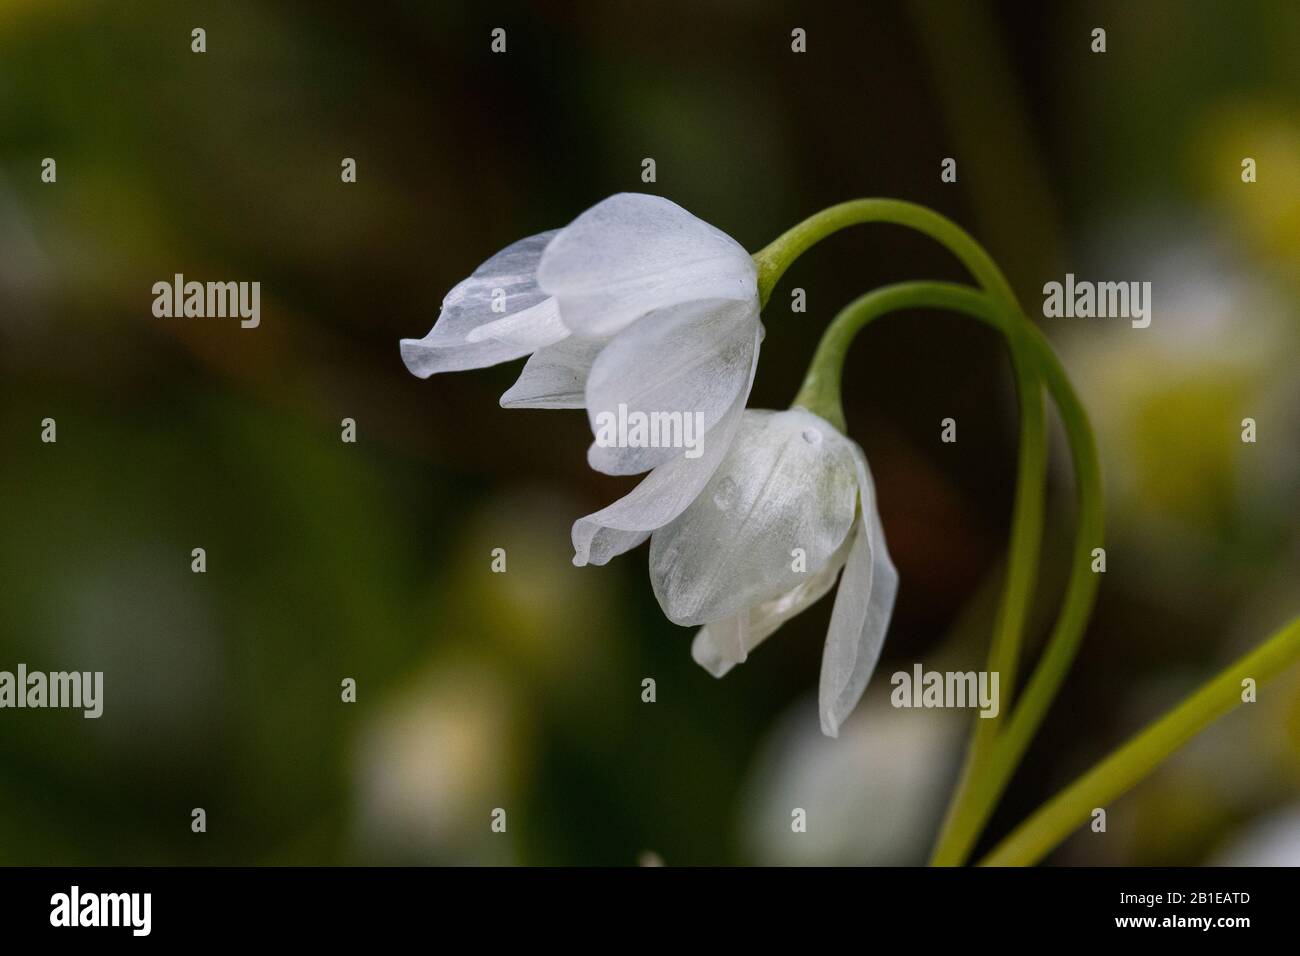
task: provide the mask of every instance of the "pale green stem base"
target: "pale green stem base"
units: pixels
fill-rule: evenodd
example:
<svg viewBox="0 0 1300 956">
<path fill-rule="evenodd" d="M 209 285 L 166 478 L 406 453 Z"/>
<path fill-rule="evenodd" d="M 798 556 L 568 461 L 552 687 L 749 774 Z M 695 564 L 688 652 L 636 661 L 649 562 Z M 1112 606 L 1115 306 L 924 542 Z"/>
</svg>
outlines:
<svg viewBox="0 0 1300 956">
<path fill-rule="evenodd" d="M 980 861 L 980 865 L 995 866 L 1034 865 L 1089 818 L 1095 808 L 1104 806 L 1142 780 L 1172 753 L 1215 720 L 1242 703 L 1242 680 L 1252 678 L 1258 687 L 1300 659 L 1300 618 L 1294 619 L 1254 651 L 1230 665 L 1190 697 L 1157 720 L 1030 816 Z"/>
</svg>

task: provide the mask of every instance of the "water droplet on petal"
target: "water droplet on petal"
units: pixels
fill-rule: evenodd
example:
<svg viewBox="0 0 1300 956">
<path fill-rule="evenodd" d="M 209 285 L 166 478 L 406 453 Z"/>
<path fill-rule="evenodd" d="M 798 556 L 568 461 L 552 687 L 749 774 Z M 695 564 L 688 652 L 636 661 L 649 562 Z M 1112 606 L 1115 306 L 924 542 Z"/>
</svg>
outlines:
<svg viewBox="0 0 1300 956">
<path fill-rule="evenodd" d="M 736 483 L 730 476 L 722 478 L 713 493 L 713 501 L 718 508 L 725 512 L 734 504 L 738 491 Z"/>
<path fill-rule="evenodd" d="M 806 429 L 802 432 L 802 436 L 806 442 L 815 446 L 821 443 L 822 439 L 822 434 L 818 429 L 811 427 Z"/>
</svg>

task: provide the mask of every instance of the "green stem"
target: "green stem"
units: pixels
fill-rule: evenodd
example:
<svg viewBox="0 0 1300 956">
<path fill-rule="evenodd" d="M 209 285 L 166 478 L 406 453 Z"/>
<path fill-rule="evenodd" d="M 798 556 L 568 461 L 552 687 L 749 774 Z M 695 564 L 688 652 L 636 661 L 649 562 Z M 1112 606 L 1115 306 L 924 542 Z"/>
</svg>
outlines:
<svg viewBox="0 0 1300 956">
<path fill-rule="evenodd" d="M 1125 793 L 1204 728 L 1242 702 L 1242 679 L 1251 678 L 1260 686 L 1300 658 L 1300 616 L 1267 639 L 1260 647 L 1227 667 L 1188 698 L 1154 722 L 1035 812 L 980 861 L 980 865 L 1006 866 L 1033 865 L 1070 835 L 1094 810 Z"/>
<path fill-rule="evenodd" d="M 1029 356 L 1032 346 L 1024 340 L 1029 326 L 1003 273 L 981 245 L 951 220 L 923 207 L 897 199 L 862 199 L 833 206 L 796 225 L 754 256 L 758 269 L 758 284 L 763 305 L 789 264 L 818 241 L 846 226 L 876 222 L 900 225 L 917 230 L 947 247 L 1002 308 L 1007 319 L 1003 330 L 1011 350 L 1019 401 L 1020 427 L 1016 488 L 1011 525 L 1010 557 L 1003 596 L 996 617 L 986 670 L 999 673 L 1006 698 L 997 718 L 974 720 L 970 746 L 941 831 L 940 846 L 948 839 L 977 780 L 982 775 L 1015 686 L 1017 666 L 1039 559 L 1042 532 L 1047 449 L 1042 389 L 1036 364 Z M 854 334 L 836 320 L 825 334 L 795 403 L 816 412 L 844 432 L 846 426 L 840 397 L 843 359 Z M 908 300 L 903 285 L 877 299 L 862 298 L 851 309 L 875 314 L 863 318 L 858 328 L 879 314 L 908 306 L 890 304 Z"/>
<path fill-rule="evenodd" d="M 995 326 L 1007 337 L 1015 371 L 1022 419 L 1016 498 L 1010 546 L 1011 562 L 995 624 L 987 670 L 998 673 L 1001 686 L 1010 690 L 1015 684 L 1019 650 L 1019 636 L 1023 633 L 1030 605 L 1042 532 L 1047 443 L 1040 380 L 1017 318 L 1000 309 Z M 907 308 L 953 308 L 952 301 L 965 302 L 969 289 L 957 285 L 964 292 L 950 301 L 941 283 L 909 282 L 884 287 L 865 294 L 845 308 L 831 323 L 818 346 L 804 382 L 793 403 L 816 413 L 844 430 L 841 406 L 842 373 L 848 348 L 861 327 L 885 314 Z M 994 717 L 975 721 L 974 735 L 957 793 L 958 797 L 969 785 L 969 778 L 979 769 L 1001 722 Z"/>
<path fill-rule="evenodd" d="M 1006 335 L 1010 348 L 1025 350 L 1031 373 L 1042 375 L 1059 409 L 1076 468 L 1079 516 L 1071 572 L 1062 612 L 1039 663 L 1001 734 L 985 733 L 983 753 L 973 747 L 931 861 L 939 866 L 963 863 L 1051 703 L 1081 642 L 1099 582 L 1091 570 L 1092 551 L 1102 540 L 1102 503 L 1100 475 L 1094 440 L 1088 419 L 1054 353 L 1039 331 L 1009 314 L 1002 303 L 967 286 L 934 282 L 912 282 L 881 288 L 858 298 L 832 321 L 822 339 L 797 403 L 814 409 L 838 388 L 849 343 L 865 325 L 884 314 L 904 308 L 942 308 L 964 313 L 990 324 Z M 1000 660 L 1000 649 L 993 648 L 989 659 Z M 1038 431 L 1031 440 L 1045 443 Z M 1004 601 L 1021 600 L 1019 594 Z"/>
<path fill-rule="evenodd" d="M 1005 277 L 990 255 L 957 224 L 925 207 L 901 200 L 872 198 L 849 201 L 827 208 L 796 225 L 753 256 L 758 269 L 758 286 L 762 305 L 766 306 L 772 290 L 790 264 L 817 242 L 848 226 L 872 223 L 887 223 L 909 227 L 934 239 L 949 249 L 990 293 L 1010 303 L 1015 303 L 1015 297 Z"/>
<path fill-rule="evenodd" d="M 1016 683 L 1021 637 L 1025 629 L 1036 582 L 1043 530 L 1048 449 L 1042 380 L 1029 356 L 1030 348 L 1017 321 L 1020 313 L 1012 313 L 1009 336 L 1017 393 L 1020 397 L 1021 441 L 1025 447 L 1019 452 L 1010 546 L 1013 564 L 1007 578 L 1005 595 L 996 619 L 987 670 L 1000 674 L 1000 686 L 1005 687 L 1009 702 Z M 976 721 L 973 755 L 978 755 L 985 740 L 984 731 L 990 736 L 999 729 L 1002 710 L 999 706 L 998 715 Z"/>
<path fill-rule="evenodd" d="M 787 266 L 815 243 L 838 230 L 855 224 L 886 223 L 912 228 L 944 245 L 990 294 L 1005 305 L 1009 320 L 1005 331 L 1012 354 L 1020 413 L 1020 430 L 1016 487 L 1011 526 L 1010 559 L 1003 597 L 997 613 L 987 669 L 1000 673 L 1000 686 L 1011 692 L 1034 584 L 1041 545 L 1047 449 L 1042 389 L 1034 363 L 1028 356 L 1030 346 L 1022 340 L 1022 313 L 1008 281 L 988 252 L 956 223 L 922 206 L 896 199 L 861 199 L 832 206 L 796 225 L 754 256 L 759 272 L 758 284 L 764 305 Z M 823 337 L 795 403 L 811 409 L 844 432 L 846 425 L 840 399 L 843 359 L 854 333 L 835 329 L 835 321 Z M 977 721 L 962 777 L 963 781 L 977 770 L 1005 708 L 999 708 L 999 718 Z M 882 299 L 859 300 L 862 308 L 892 310 L 893 297 L 904 293 L 886 293 Z"/>
<path fill-rule="evenodd" d="M 1026 335 L 1064 425 L 1076 472 L 1077 526 L 1070 574 L 1062 610 L 1040 660 L 1001 732 L 990 742 L 987 757 L 937 843 L 931 862 L 936 865 L 960 865 L 968 856 L 1052 702 L 1076 654 L 1090 616 L 1099 582 L 1098 575 L 1091 570 L 1092 551 L 1103 543 L 1103 505 L 1099 464 L 1091 425 L 1054 353 L 1037 330 L 1029 328 Z"/>
</svg>

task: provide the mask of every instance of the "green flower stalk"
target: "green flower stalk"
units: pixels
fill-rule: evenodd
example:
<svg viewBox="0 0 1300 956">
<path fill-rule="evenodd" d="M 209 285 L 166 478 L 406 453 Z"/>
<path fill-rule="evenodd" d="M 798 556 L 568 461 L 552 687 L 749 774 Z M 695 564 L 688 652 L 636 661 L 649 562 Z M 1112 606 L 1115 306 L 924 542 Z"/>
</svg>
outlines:
<svg viewBox="0 0 1300 956">
<path fill-rule="evenodd" d="M 1030 816 L 979 862 L 984 866 L 1029 865 L 1037 862 L 1088 819 L 1093 809 L 1120 796 L 1154 770 L 1162 761 L 1215 720 L 1242 703 L 1243 680 L 1250 678 L 1259 686 L 1277 676 L 1300 657 L 1300 617 L 1294 618 L 1255 650 L 1227 667 L 1190 697 L 1157 720 Z"/>
<path fill-rule="evenodd" d="M 1047 448 L 1041 378 L 1030 338 L 1037 333 L 1024 318 L 1008 282 L 990 255 L 958 225 L 931 210 L 900 200 L 866 199 L 836 205 L 803 221 L 756 254 L 760 300 L 766 303 L 776 282 L 792 261 L 818 241 L 845 226 L 877 222 L 906 226 L 929 236 L 948 248 L 986 290 L 987 298 L 978 304 L 976 317 L 992 322 L 1007 338 L 1015 373 L 1020 414 L 1020 443 L 1008 570 L 986 669 L 999 674 L 1002 688 L 1014 689 L 1019 653 L 1035 582 L 1041 545 Z M 957 287 L 918 283 L 887 287 L 863 297 L 839 314 L 824 335 L 795 404 L 812 409 L 843 430 L 845 426 L 840 394 L 844 357 L 854 336 L 864 325 L 887 312 L 914 307 L 958 308 L 967 302 Z M 1000 708 L 998 718 L 977 721 L 948 819 L 955 825 L 957 810 L 985 769 L 1004 708 Z"/>
<path fill-rule="evenodd" d="M 863 296 L 838 315 L 823 338 L 814 365 L 796 402 L 812 409 L 838 398 L 838 384 L 848 343 L 861 328 L 884 314 L 906 308 L 939 308 L 959 312 L 985 322 L 1028 351 L 1031 375 L 1042 375 L 1059 408 L 1076 466 L 1079 524 L 1064 609 L 1041 660 L 1020 699 L 1016 701 L 1006 730 L 980 733 L 980 726 L 992 722 L 980 720 L 958 788 L 932 861 L 939 865 L 962 863 L 1046 713 L 1072 661 L 1085 630 L 1099 582 L 1090 567 L 1091 550 L 1100 544 L 1102 533 L 1102 494 L 1095 444 L 1087 417 L 1049 346 L 1038 331 L 1009 315 L 1001 302 L 967 287 L 947 283 L 915 282 L 886 287 Z M 989 671 L 998 670 L 995 662 L 1008 648 L 995 644 L 990 653 Z M 1004 597 L 1004 609 L 1010 600 L 1028 602 L 1028 594 Z M 1018 543 L 1013 535 L 1013 565 Z M 1037 386 L 1037 378 L 1030 378 L 1029 387 Z M 1034 497 L 1041 502 L 1041 488 Z"/>
<path fill-rule="evenodd" d="M 1070 575 L 1060 614 L 1038 664 L 1004 719 L 976 720 L 966 760 L 931 858 L 934 865 L 958 865 L 965 862 L 1064 680 L 1085 633 L 1100 580 L 1091 569 L 1092 550 L 1103 545 L 1103 493 L 1095 440 L 1089 419 L 1051 347 L 1023 313 L 1001 271 L 980 245 L 952 222 L 924 208 L 895 200 L 873 199 L 840 204 L 809 218 L 756 254 L 760 300 L 765 305 L 776 282 L 796 257 L 826 236 L 848 225 L 883 221 L 916 229 L 945 245 L 966 266 L 983 290 L 947 282 L 903 282 L 863 294 L 838 314 L 825 331 L 794 403 L 845 431 L 841 394 L 845 361 L 850 344 L 862 329 L 885 314 L 914 309 L 945 309 L 970 316 L 998 330 L 1006 339 L 1015 372 L 1021 414 L 1018 481 L 1012 521 L 1009 565 L 986 668 L 1001 675 L 1001 685 L 1012 693 L 1041 544 L 1046 448 L 1042 395 L 1044 386 L 1058 408 L 1073 461 L 1078 515 Z M 1085 819 L 1092 808 L 1125 792 L 1196 733 L 1240 701 L 1240 681 L 1247 676 L 1263 682 L 1300 658 L 1300 622 L 1298 618 L 1105 760 L 1018 827 L 981 862 L 986 865 L 1022 865 L 1037 862 Z"/>
</svg>

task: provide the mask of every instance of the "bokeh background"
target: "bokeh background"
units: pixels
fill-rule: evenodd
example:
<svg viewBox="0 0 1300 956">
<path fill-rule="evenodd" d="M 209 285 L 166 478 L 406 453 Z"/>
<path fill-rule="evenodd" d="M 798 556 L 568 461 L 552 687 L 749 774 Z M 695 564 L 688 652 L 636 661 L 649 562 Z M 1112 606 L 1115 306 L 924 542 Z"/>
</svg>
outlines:
<svg viewBox="0 0 1300 956">
<path fill-rule="evenodd" d="M 1300 607 L 1300 384 L 1300 6 L 1292 2 L 904 3 L 521 3 L 0 0 L 0 668 L 105 670 L 105 715 L 95 722 L 70 711 L 0 711 L 0 864 L 397 863 L 532 864 L 923 863 L 968 730 L 969 713 L 892 710 L 886 680 L 895 669 L 977 667 L 987 645 L 1014 491 L 1015 409 L 1007 358 L 994 335 L 958 317 L 910 313 L 873 326 L 850 356 L 846 403 L 851 432 L 870 455 L 902 590 L 876 684 L 838 742 L 819 737 L 814 696 L 829 599 L 792 622 L 722 682 L 690 661 L 690 632 L 667 623 L 650 592 L 643 548 L 603 568 L 571 568 L 568 525 L 631 487 L 588 470 L 583 414 L 499 409 L 519 364 L 419 381 L 403 370 L 396 340 L 426 332 L 447 289 L 503 245 L 568 220 L 611 192 L 648 189 L 674 199 L 755 251 L 805 215 L 847 198 L 879 194 L 917 200 L 956 218 L 988 245 L 1035 316 L 1044 282 L 1064 277 L 1154 282 L 1154 323 L 1142 331 L 1121 320 L 1043 320 L 1098 428 L 1108 495 L 1108 571 L 1081 656 L 985 836 L 988 842 Z M 1079 833 L 1050 857 L 1055 864 L 1300 863 L 1300 677 L 1292 671 L 1111 807 L 1107 834 Z M 964 277 L 944 251 L 898 229 L 876 226 L 836 236 L 799 261 L 773 296 L 752 405 L 788 405 L 825 321 L 855 295 L 889 280 Z M 262 282 L 262 327 L 152 317 L 152 283 L 173 275 Z M 1054 465 L 1034 648 L 1055 615 L 1072 533 L 1070 470 L 1063 453 Z M 958 417 L 959 442 L 939 443 L 939 420 Z M 809 811 L 809 834 L 790 834 L 794 806 Z M 58 159 L 57 185 L 39 182 L 43 157 Z M 191 548 L 207 548 L 208 573 L 190 573 Z M 341 158 L 357 159 L 359 182 L 340 183 Z M 508 809 L 507 834 L 489 832 L 492 808 Z M 958 158 L 958 183 L 939 182 L 945 156 Z M 495 26 L 507 28 L 507 54 L 488 52 Z M 58 444 L 39 441 L 42 418 L 57 419 Z M 808 53 L 790 53 L 792 28 L 808 30 Z M 790 313 L 792 288 L 807 289 L 808 313 Z M 1258 443 L 1239 441 L 1244 416 L 1258 420 Z M 358 421 L 358 443 L 340 442 L 341 418 Z M 1108 52 L 1089 52 L 1094 26 L 1108 30 Z M 642 158 L 656 158 L 658 183 L 640 183 Z M 1244 156 L 1258 160 L 1258 183 L 1240 182 Z M 195 26 L 207 29 L 207 54 L 189 52 Z M 193 807 L 207 810 L 208 833 L 190 832 Z M 342 678 L 358 681 L 357 703 L 340 702 Z M 507 549 L 508 573 L 490 572 L 495 547 Z M 657 703 L 641 702 L 642 678 L 656 678 Z"/>
</svg>

